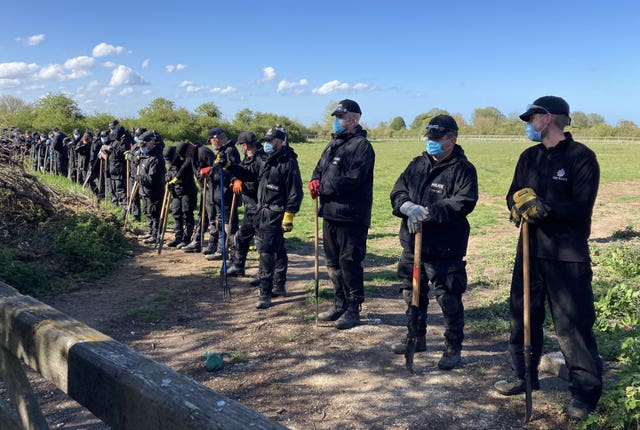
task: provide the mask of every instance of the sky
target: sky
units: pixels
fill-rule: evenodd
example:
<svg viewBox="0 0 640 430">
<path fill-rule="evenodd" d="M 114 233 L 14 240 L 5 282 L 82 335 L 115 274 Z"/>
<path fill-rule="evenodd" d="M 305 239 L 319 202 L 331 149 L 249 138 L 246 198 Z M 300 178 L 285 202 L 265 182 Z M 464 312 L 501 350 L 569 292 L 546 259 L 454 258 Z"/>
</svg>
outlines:
<svg viewBox="0 0 640 430">
<path fill-rule="evenodd" d="M 626 119 L 640 125 L 640 4 L 637 0 L 583 1 L 443 1 L 421 0 L 320 2 L 300 0 L 244 1 L 183 0 L 179 1 L 59 1 L 4 0 L 0 33 L 0 96 L 11 95 L 30 103 L 47 94 L 63 93 L 75 100 L 84 114 L 109 113 L 117 117 L 137 117 L 139 111 L 159 96 L 193 112 L 202 103 L 213 102 L 220 108 L 224 119 L 230 121 L 242 109 L 283 115 L 307 125 L 322 121 L 330 105 L 348 97 L 358 102 L 363 112 L 362 123 L 374 127 L 400 115 L 409 125 L 416 116 L 435 107 L 459 114 L 470 122 L 475 108 L 495 107 L 506 115 L 523 112 L 534 99 L 548 94 L 564 97 L 574 111 L 601 114 L 609 125 Z"/>
</svg>

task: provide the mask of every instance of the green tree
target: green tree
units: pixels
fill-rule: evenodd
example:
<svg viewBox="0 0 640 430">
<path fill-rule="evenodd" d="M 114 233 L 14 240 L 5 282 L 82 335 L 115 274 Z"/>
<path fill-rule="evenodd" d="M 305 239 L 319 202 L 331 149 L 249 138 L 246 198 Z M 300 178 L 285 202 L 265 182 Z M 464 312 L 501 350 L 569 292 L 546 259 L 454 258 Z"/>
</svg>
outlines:
<svg viewBox="0 0 640 430">
<path fill-rule="evenodd" d="M 475 133 L 482 135 L 494 134 L 498 131 L 498 127 L 504 124 L 506 118 L 497 108 L 489 106 L 485 108 L 478 108 L 474 110 L 472 121 L 473 128 Z"/>
<path fill-rule="evenodd" d="M 583 112 L 579 111 L 575 111 L 570 115 L 572 119 L 572 126 L 578 129 L 586 129 L 589 125 L 589 119 L 587 115 Z"/>
<path fill-rule="evenodd" d="M 389 126 L 392 130 L 398 131 L 407 129 L 406 128 L 406 124 L 403 118 L 399 116 L 395 117 L 395 119 L 394 117 Z"/>
<path fill-rule="evenodd" d="M 198 106 L 195 110 L 196 114 L 208 117 L 215 118 L 220 118 L 222 117 L 220 109 L 215 103 L 211 102 L 207 102 Z"/>
<path fill-rule="evenodd" d="M 419 130 L 424 128 L 429 122 L 432 118 L 440 114 L 449 115 L 448 111 L 435 107 L 425 113 L 420 114 L 415 117 L 410 126 L 410 130 Z"/>
<path fill-rule="evenodd" d="M 165 140 L 172 141 L 177 141 L 185 139 L 193 141 L 197 141 L 203 133 L 201 128 L 197 126 L 196 117 L 183 108 L 176 108 L 174 101 L 163 98 L 156 98 L 147 106 L 139 110 L 139 123 L 150 130 L 156 130 Z"/>
<path fill-rule="evenodd" d="M 604 118 L 602 115 L 594 113 L 590 113 L 586 116 L 588 117 L 589 126 L 593 126 L 603 124 L 605 123 Z"/>
<path fill-rule="evenodd" d="M 73 129 L 77 127 L 81 127 L 84 116 L 74 100 L 62 93 L 56 94 L 48 94 L 37 101 L 34 105 L 34 110 L 35 116 L 33 123 L 33 128 L 43 131 L 49 131 L 55 127 L 57 127 L 65 133 L 70 134 Z"/>
</svg>

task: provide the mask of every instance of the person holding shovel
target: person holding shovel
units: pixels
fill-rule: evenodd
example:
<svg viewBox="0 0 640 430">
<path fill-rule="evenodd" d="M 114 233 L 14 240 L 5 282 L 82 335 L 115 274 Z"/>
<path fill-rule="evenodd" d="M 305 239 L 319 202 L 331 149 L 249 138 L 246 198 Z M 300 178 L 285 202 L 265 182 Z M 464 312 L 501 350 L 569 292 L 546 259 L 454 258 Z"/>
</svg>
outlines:
<svg viewBox="0 0 640 430">
<path fill-rule="evenodd" d="M 233 163 L 224 152 L 218 152 L 216 160 L 216 164 L 235 177 L 245 182 L 257 182 L 257 211 L 253 217 L 256 239 L 260 240 L 259 255 L 260 289 L 256 309 L 268 309 L 271 305 L 271 298 L 275 295 L 286 296 L 285 286 L 288 260 L 284 239 L 284 233 L 292 231 L 294 216 L 299 210 L 303 198 L 301 177 L 296 155 L 292 148 L 285 145 L 286 134 L 272 126 L 262 139 L 264 155 L 255 159 L 256 162 L 246 165 Z"/>
<path fill-rule="evenodd" d="M 413 159 L 397 180 L 390 194 L 393 215 L 403 218 L 400 229 L 400 240 L 402 251 L 397 270 L 398 276 L 402 284 L 401 292 L 408 307 L 407 315 L 411 315 L 413 270 L 414 266 L 414 234 L 421 228 L 422 234 L 419 311 L 413 317 L 417 318 L 415 352 L 426 351 L 427 312 L 429 283 L 433 286 L 435 297 L 442 310 L 445 326 L 445 337 L 444 350 L 438 365 L 441 370 L 451 370 L 460 364 L 465 318 L 461 294 L 467 289 L 467 280 L 465 256 L 470 232 L 470 227 L 466 217 L 472 212 L 478 199 L 478 185 L 476 169 L 466 157 L 462 148 L 457 143 L 458 127 L 456 121 L 450 115 L 438 115 L 431 119 L 426 128 L 426 152 Z M 410 335 L 391 345 L 396 354 L 405 354 Z"/>
<path fill-rule="evenodd" d="M 588 240 L 590 234 L 591 218 L 599 184 L 599 166 L 593 151 L 582 144 L 573 140 L 571 133 L 563 131 L 571 121 L 568 103 L 560 97 L 544 96 L 535 100 L 519 118 L 526 123 L 525 130 L 529 139 L 540 143 L 527 149 L 521 154 L 506 198 L 512 221 L 518 225 L 522 222 L 529 222 L 530 252 L 530 287 L 531 387 L 539 390 L 538 368 L 543 346 L 543 325 L 545 318 L 545 299 L 548 300 L 559 344 L 569 370 L 571 399 L 566 412 L 570 416 L 579 420 L 595 409 L 602 391 L 602 365 L 593 331 L 595 316 L 591 281 L 592 277 Z M 495 383 L 496 390 L 503 395 L 513 395 L 525 392 L 525 371 L 524 344 L 522 247 L 518 245 L 510 292 L 511 329 L 509 347 L 514 375 Z"/>
</svg>

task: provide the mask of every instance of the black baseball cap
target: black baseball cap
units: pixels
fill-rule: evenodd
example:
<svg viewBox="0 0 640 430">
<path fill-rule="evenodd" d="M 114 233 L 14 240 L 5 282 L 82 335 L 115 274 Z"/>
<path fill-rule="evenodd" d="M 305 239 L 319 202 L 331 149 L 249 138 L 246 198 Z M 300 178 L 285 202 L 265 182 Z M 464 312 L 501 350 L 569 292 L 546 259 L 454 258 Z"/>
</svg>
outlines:
<svg viewBox="0 0 640 430">
<path fill-rule="evenodd" d="M 208 137 L 209 139 L 217 137 L 221 135 L 225 135 L 226 136 L 225 132 L 220 128 L 218 127 L 213 127 L 215 128 L 210 128 L 208 131 Z"/>
<path fill-rule="evenodd" d="M 262 139 L 264 141 L 270 141 L 274 139 L 279 139 L 284 141 L 286 139 L 286 135 L 283 131 L 279 130 L 275 127 L 271 127 L 273 128 L 270 128 Z"/>
<path fill-rule="evenodd" d="M 438 139 L 443 137 L 446 133 L 453 132 L 457 133 L 459 129 L 457 124 L 454 118 L 448 115 L 441 114 L 432 118 L 429 123 L 426 127 L 426 131 L 425 135 L 430 138 Z"/>
<path fill-rule="evenodd" d="M 340 101 L 331 114 L 333 116 L 338 115 L 342 115 L 349 112 L 360 114 L 363 114 L 357 102 L 349 99 L 345 99 Z"/>
<path fill-rule="evenodd" d="M 154 131 L 147 131 L 138 137 L 140 143 L 141 142 L 149 142 L 153 140 L 155 140 L 156 136 Z"/>
<path fill-rule="evenodd" d="M 237 141 L 237 144 L 246 144 L 251 146 L 255 146 L 257 142 L 257 138 L 255 134 L 253 132 L 249 131 L 244 131 L 239 134 Z"/>
<path fill-rule="evenodd" d="M 565 115 L 569 116 L 570 110 L 568 103 L 560 97 L 554 96 L 544 96 L 537 99 L 531 104 L 527 106 L 527 110 L 518 117 L 523 121 L 528 122 L 533 114 L 540 113 L 546 114 L 547 113 L 558 115 Z"/>
</svg>

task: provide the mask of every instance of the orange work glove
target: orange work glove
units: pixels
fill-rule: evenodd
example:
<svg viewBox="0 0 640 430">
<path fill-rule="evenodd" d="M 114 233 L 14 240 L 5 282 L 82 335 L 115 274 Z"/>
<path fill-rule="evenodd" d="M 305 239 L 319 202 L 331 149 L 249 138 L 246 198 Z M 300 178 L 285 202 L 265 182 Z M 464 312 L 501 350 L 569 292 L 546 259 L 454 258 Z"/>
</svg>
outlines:
<svg viewBox="0 0 640 430">
<path fill-rule="evenodd" d="M 232 191 L 235 193 L 241 193 L 242 191 L 242 185 L 244 183 L 240 180 L 238 179 L 234 179 L 232 183 Z"/>
</svg>

